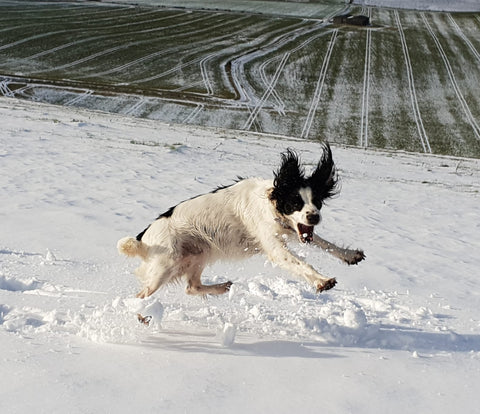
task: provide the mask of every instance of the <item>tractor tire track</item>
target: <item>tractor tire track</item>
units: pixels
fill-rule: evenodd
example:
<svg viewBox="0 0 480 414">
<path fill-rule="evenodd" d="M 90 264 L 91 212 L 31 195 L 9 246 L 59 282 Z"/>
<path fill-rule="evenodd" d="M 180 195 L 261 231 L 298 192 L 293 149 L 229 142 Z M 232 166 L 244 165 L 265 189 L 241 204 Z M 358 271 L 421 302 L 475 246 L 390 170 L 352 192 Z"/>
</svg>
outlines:
<svg viewBox="0 0 480 414">
<path fill-rule="evenodd" d="M 161 28 L 150 29 L 144 30 L 140 30 L 132 32 L 116 34 L 103 34 L 103 35 L 87 37 L 87 38 L 66 43 L 50 49 L 28 56 L 24 59 L 34 59 L 51 54 L 70 47 L 77 46 L 82 44 L 99 40 L 112 39 L 116 37 L 120 37 L 146 33 L 149 32 L 172 28 L 176 26 L 165 26 Z M 158 19 L 154 19 L 135 23 L 129 23 L 110 26 L 108 30 L 117 29 L 126 26 L 141 24 L 145 24 L 159 21 L 177 17 L 186 13 L 182 12 L 177 14 L 170 16 L 163 17 Z M 68 31 L 70 33 L 77 32 L 81 33 L 85 31 L 85 29 L 81 28 L 79 29 L 75 29 Z"/>
<path fill-rule="evenodd" d="M 266 74 L 265 69 L 268 65 L 278 59 L 278 55 L 274 57 L 269 59 L 262 63 L 259 68 L 261 80 L 268 89 L 270 82 Z M 276 109 L 278 113 L 284 116 L 285 114 L 285 105 L 282 99 L 277 92 L 274 87 L 271 91 L 271 94 L 277 103 Z M 289 52 L 291 54 L 303 48 L 315 40 L 325 35 L 325 33 L 320 33 L 306 40 L 296 47 Z"/>
<path fill-rule="evenodd" d="M 37 73 L 47 73 L 72 67 L 114 52 L 126 49 L 132 46 L 136 46 L 150 43 L 152 39 L 136 41 L 109 48 L 62 65 L 53 67 L 39 72 Z M 90 41 L 110 38 L 111 39 L 118 37 L 123 37 L 127 35 L 123 33 L 120 34 L 95 36 L 91 38 L 69 43 L 68 46 L 73 46 Z M 213 29 L 230 23 L 228 22 L 203 29 L 195 30 L 179 35 L 164 36 L 164 39 L 173 38 L 178 38 L 182 36 L 189 36 L 212 30 Z M 129 37 L 133 34 L 141 34 L 150 33 L 156 31 L 162 31 L 168 28 L 181 26 L 188 23 L 179 23 L 174 25 L 160 28 L 149 29 L 127 34 Z M 215 15 L 211 16 L 203 16 L 196 20 L 206 20 L 217 16 Z M 38 57 L 41 53 L 33 56 Z M 59 47 L 53 49 L 59 50 Z M 187 22 L 191 23 L 192 21 Z"/>
<path fill-rule="evenodd" d="M 450 80 L 456 95 L 464 112 L 465 116 L 467 120 L 470 124 L 473 130 L 474 134 L 477 139 L 480 139 L 480 128 L 472 114 L 468 105 L 459 87 L 452 68 L 447 56 L 438 38 L 434 32 L 427 19 L 424 13 L 420 13 L 423 21 L 425 25 L 436 45 L 438 51 L 443 61 L 447 71 Z"/>
<path fill-rule="evenodd" d="M 476 49 L 474 46 L 461 29 L 454 19 L 450 13 L 446 13 L 449 20 L 450 21 L 457 32 L 467 45 L 479 63 L 480 63 L 480 54 Z"/>
<path fill-rule="evenodd" d="M 212 59 L 216 56 L 220 54 L 218 53 L 214 53 L 209 55 L 208 55 L 200 60 L 200 69 L 203 82 L 208 96 L 212 96 L 213 94 L 213 88 L 208 75 L 207 62 Z"/>
<path fill-rule="evenodd" d="M 85 28 L 79 28 L 77 29 L 65 29 L 58 31 L 42 33 L 20 39 L 16 41 L 0 46 L 0 50 L 8 49 L 33 40 L 43 39 L 43 38 L 60 34 L 71 34 L 72 32 L 76 32 L 81 33 L 85 31 Z M 49 22 L 54 19 L 55 20 L 60 20 L 70 16 L 70 14 L 64 16 L 48 17 Z M 10 31 L 16 29 L 24 27 L 23 25 L 20 25 L 9 28 L 3 29 L 0 32 L 6 31 Z M 126 24 L 114 25 L 109 27 L 109 29 L 122 27 L 127 25 L 131 25 L 131 22 Z M 96 21 L 105 20 L 114 20 L 117 18 L 110 17 L 106 18 L 99 19 Z M 40 56 L 44 54 L 42 51 L 41 53 L 26 58 L 30 58 Z M 158 20 L 163 20 L 169 18 L 167 17 L 159 19 L 153 19 L 152 22 Z M 130 6 L 126 8 L 122 8 L 122 11 L 132 8 Z M 56 51 L 61 49 L 58 48 L 53 48 L 55 49 L 51 52 Z M 78 24 L 75 21 L 70 24 L 73 25 Z M 145 13 L 141 13 L 135 16 L 146 14 Z M 141 22 L 143 24 L 151 21 Z M 74 42 L 68 44 L 71 45 L 76 43 Z M 41 24 L 33 25 L 35 26 L 40 26 Z M 105 13 L 105 10 L 100 12 Z M 95 40 L 99 37 L 95 37 L 94 40 Z M 92 15 L 97 13 L 91 13 Z M 89 29 L 95 29 L 94 27 Z"/>
<path fill-rule="evenodd" d="M 269 81 L 266 74 L 265 69 L 268 65 L 277 59 L 277 57 L 275 57 L 267 60 L 261 64 L 259 70 L 261 79 L 264 84 L 268 88 Z M 272 93 L 273 99 L 277 102 L 276 107 L 277 112 L 282 115 L 285 115 L 285 105 L 283 101 L 276 90 L 273 87 Z"/>
<path fill-rule="evenodd" d="M 320 100 L 321 94 L 323 89 L 328 68 L 333 49 L 337 38 L 338 33 L 338 29 L 334 29 L 323 61 L 319 76 L 317 82 L 314 94 L 305 123 L 302 130 L 301 134 L 301 138 L 307 138 L 309 134 L 315 115 Z"/>
<path fill-rule="evenodd" d="M 8 97 L 14 97 L 15 95 L 13 91 L 8 87 L 8 85 L 10 82 L 10 80 L 8 79 L 4 79 L 0 81 L 0 91 L 3 96 Z"/>
<path fill-rule="evenodd" d="M 286 33 L 283 29 L 279 29 L 264 35 L 259 36 L 256 41 L 251 50 L 226 62 L 225 65 L 225 77 L 229 80 L 236 95 L 235 99 L 241 102 L 249 108 L 249 102 L 257 102 L 256 90 L 252 87 L 246 78 L 244 68 L 247 63 L 262 58 L 267 55 L 275 52 L 289 43 L 294 41 L 300 36 L 309 34 L 325 27 L 327 23 L 317 23 L 313 25 L 305 26 L 311 22 L 304 20 L 289 27 Z M 271 36 L 280 32 L 284 32 L 273 38 Z M 316 35 L 311 40 L 320 36 Z M 297 47 L 293 50 L 297 50 L 301 47 Z M 305 44 L 310 42 L 306 40 Z M 267 43 L 268 39 L 272 39 Z"/>
<path fill-rule="evenodd" d="M 134 114 L 135 112 L 146 104 L 148 99 L 143 97 L 142 97 L 133 105 L 124 112 L 125 113 L 123 114 L 128 116 Z"/>
<path fill-rule="evenodd" d="M 280 104 L 280 111 L 284 111 L 284 107 L 283 102 L 275 91 L 275 87 L 290 55 L 300 50 L 318 38 L 324 36 L 327 32 L 322 32 L 311 37 L 289 51 L 285 53 L 272 79 L 268 82 L 265 75 L 266 84 L 267 88 L 259 101 L 258 101 L 253 110 L 250 110 L 250 106 L 247 105 L 250 114 L 244 126 L 245 129 L 249 129 L 267 100 L 272 94 L 277 94 Z M 281 41 L 274 50 L 278 49 L 292 39 L 288 38 Z M 274 57 L 267 62 L 270 63 L 279 57 Z M 322 25 L 314 30 L 325 27 Z M 300 34 L 294 37 L 297 38 Z"/>
<path fill-rule="evenodd" d="M 144 78 L 136 80 L 137 84 L 147 82 L 161 78 L 184 68 L 193 64 L 201 62 L 205 57 L 199 57 L 176 66 L 161 73 L 157 74 Z M 240 17 L 240 18 L 217 24 L 205 29 L 201 29 L 194 31 L 175 35 L 170 37 L 177 40 L 181 37 L 192 37 L 192 35 L 196 35 L 207 31 L 211 31 L 228 25 L 231 25 L 245 19 L 248 19 L 248 17 Z M 232 36 L 232 32 L 227 34 L 219 37 L 213 40 L 218 41 Z M 208 57 L 212 58 L 225 52 L 221 51 L 220 52 L 213 54 Z"/>
<path fill-rule="evenodd" d="M 403 29 L 400 19 L 398 11 L 394 9 L 394 14 L 402 46 L 406 67 L 407 75 L 412 106 L 414 117 L 422 147 L 424 152 L 432 153 L 432 152 L 427 134 L 424 127 L 418 103 L 415 86 L 412 67 L 409 53 Z"/>
<path fill-rule="evenodd" d="M 166 49 L 155 52 L 130 61 L 118 66 L 116 66 L 104 71 L 86 75 L 79 77 L 82 79 L 107 75 L 114 73 L 120 72 L 131 67 L 155 58 L 163 56 L 167 54 L 177 53 L 179 51 L 187 47 L 189 48 L 193 47 L 191 42 L 188 46 L 179 46 Z M 209 46 L 212 48 L 215 42 L 219 42 L 225 39 L 229 39 L 232 35 L 232 33 L 228 33 L 228 34 L 213 38 L 209 41 Z M 229 21 L 230 24 L 235 24 L 245 19 L 245 16 L 237 19 Z M 192 60 L 192 64 L 197 63 Z M 209 57 L 214 57 L 214 55 L 210 55 Z M 131 44 L 127 46 L 132 46 Z M 207 62 L 203 62 L 204 64 Z"/>
<path fill-rule="evenodd" d="M 85 92 L 68 101 L 63 105 L 68 106 L 73 106 L 75 105 L 82 100 L 93 94 L 93 91 L 91 90 L 86 90 Z"/>
<path fill-rule="evenodd" d="M 362 99 L 361 122 L 360 128 L 359 147 L 368 147 L 368 129 L 369 97 L 370 81 L 371 59 L 371 29 L 367 29 L 366 32 L 365 58 L 364 65 L 364 75 L 363 84 Z"/>
<path fill-rule="evenodd" d="M 249 116 L 243 127 L 246 130 L 250 129 L 264 103 L 268 98 L 274 89 L 275 85 L 279 78 L 287 61 L 290 56 L 290 52 L 286 52 L 283 56 L 272 79 L 271 79 L 270 83 L 259 101 Z"/>
<path fill-rule="evenodd" d="M 192 122 L 204 108 L 204 105 L 202 104 L 197 104 L 197 106 L 191 112 L 182 122 L 183 124 L 187 124 Z"/>
</svg>

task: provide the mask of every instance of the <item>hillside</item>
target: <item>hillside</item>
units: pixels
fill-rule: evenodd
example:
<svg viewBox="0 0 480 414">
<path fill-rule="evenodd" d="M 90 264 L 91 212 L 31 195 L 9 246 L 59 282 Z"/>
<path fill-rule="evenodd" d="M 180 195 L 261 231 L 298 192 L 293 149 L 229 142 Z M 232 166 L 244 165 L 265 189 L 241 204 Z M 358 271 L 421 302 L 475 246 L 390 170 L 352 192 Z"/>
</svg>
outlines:
<svg viewBox="0 0 480 414">
<path fill-rule="evenodd" d="M 479 160 L 332 147 L 342 184 L 341 194 L 324 208 L 320 235 L 336 243 L 365 249 L 367 260 L 359 266 L 347 267 L 314 248 L 292 246 L 297 254 L 339 282 L 336 288 L 317 296 L 309 286 L 258 257 L 241 262 L 219 263 L 205 270 L 205 283 L 232 280 L 234 284 L 228 296 L 204 299 L 186 296 L 183 284 L 171 286 L 144 301 L 133 298 L 139 287 L 132 273 L 138 262 L 120 257 L 115 248 L 118 238 L 135 234 L 173 204 L 231 182 L 238 175 L 271 177 L 285 147 L 297 148 L 308 166 L 317 162 L 319 147 L 315 142 L 191 126 L 182 126 L 0 97 L 1 134 L 0 217 L 2 224 L 0 247 L 0 341 L 2 345 L 0 388 L 0 412 L 9 413 L 167 412 L 172 413 L 318 412 L 344 413 L 473 412 L 480 402 L 477 386 L 480 380 L 480 342 L 478 254 L 480 247 Z M 137 322 L 137 311 L 154 318 L 149 328 Z"/>
<path fill-rule="evenodd" d="M 480 12 L 455 13 L 470 7 L 471 0 L 450 1 L 402 0 L 406 10 L 390 8 L 390 0 L 347 5 L 343 1 L 303 2 L 235 0 L 192 1 L 180 9 L 167 0 L 65 1 L 5 0 L 0 5 L 0 414 L 166 413 L 173 414 L 319 413 L 336 414 L 475 413 L 480 405 L 480 337 L 478 255 L 480 248 L 480 212 L 479 87 Z M 134 298 L 140 287 L 133 273 L 139 262 L 117 254 L 117 239 L 140 232 L 160 213 L 181 201 L 233 182 L 238 176 L 271 178 L 286 148 L 296 149 L 309 170 L 317 164 L 322 138 L 329 138 L 341 185 L 341 193 L 322 208 L 323 221 L 314 230 L 332 243 L 365 250 L 367 260 L 350 268 L 311 246 L 291 244 L 293 252 L 339 284 L 318 295 L 310 286 L 258 256 L 242 261 L 217 263 L 204 269 L 204 283 L 234 282 L 229 293 L 219 297 L 198 298 L 186 295 L 184 281 L 166 287 L 145 300 Z M 367 28 L 332 25 L 330 17 L 346 12 L 369 15 L 373 25 Z M 138 313 L 152 318 L 148 326 L 139 322 Z"/>
<path fill-rule="evenodd" d="M 132 5 L 127 3 L 73 2 L 64 3 L 11 1 L 2 3 L 0 54 L 0 89 L 4 95 L 38 101 L 100 110 L 168 122 L 219 127 L 329 141 L 348 145 L 480 158 L 480 14 L 476 13 L 439 13 L 350 5 L 339 0 L 319 3 L 302 3 L 241 1 L 223 2 L 223 9 L 216 9 L 216 2 L 201 2 L 207 9 L 171 7 L 172 2 L 146 1 Z M 346 11 L 369 15 L 372 25 L 366 28 L 332 25 L 329 19 Z"/>
</svg>

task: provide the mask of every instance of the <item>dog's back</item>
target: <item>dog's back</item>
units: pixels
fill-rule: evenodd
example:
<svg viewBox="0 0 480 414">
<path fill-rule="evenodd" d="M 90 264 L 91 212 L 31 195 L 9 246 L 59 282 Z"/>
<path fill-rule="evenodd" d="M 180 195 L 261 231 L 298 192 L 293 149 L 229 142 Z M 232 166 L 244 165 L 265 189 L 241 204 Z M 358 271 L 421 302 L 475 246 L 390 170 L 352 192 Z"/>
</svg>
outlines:
<svg viewBox="0 0 480 414">
<path fill-rule="evenodd" d="M 215 290 L 225 291 L 230 285 L 208 287 L 201 285 L 199 277 L 205 265 L 221 259 L 241 259 L 257 253 L 261 251 L 259 240 L 257 239 L 258 229 L 255 222 L 265 221 L 264 215 L 272 214 L 272 209 L 266 194 L 273 181 L 258 179 L 244 179 L 231 186 L 220 188 L 214 191 L 183 202 L 172 208 L 156 220 L 143 232 L 137 238 L 127 237 L 120 240 L 117 245 L 119 252 L 131 257 L 138 256 L 142 258 L 144 263 L 135 272 L 146 288 L 138 296 L 143 297 L 150 295 L 160 286 L 185 274 L 189 282 L 188 293 L 222 293 Z"/>
<path fill-rule="evenodd" d="M 253 221 L 265 219 L 259 215 L 272 214 L 270 205 L 267 201 L 266 193 L 272 181 L 253 178 L 239 181 L 230 187 L 224 187 L 214 191 L 183 202 L 169 210 L 168 214 L 163 214 L 156 220 L 136 239 L 132 237 L 127 237 L 120 240 L 117 245 L 119 252 L 131 257 L 138 256 L 144 259 L 149 255 L 149 249 L 159 247 L 170 252 L 173 256 L 184 256 L 190 254 L 208 254 L 210 262 L 222 258 L 240 258 L 253 254 L 254 250 L 258 248 L 258 243 L 255 239 L 256 230 Z"/>
</svg>

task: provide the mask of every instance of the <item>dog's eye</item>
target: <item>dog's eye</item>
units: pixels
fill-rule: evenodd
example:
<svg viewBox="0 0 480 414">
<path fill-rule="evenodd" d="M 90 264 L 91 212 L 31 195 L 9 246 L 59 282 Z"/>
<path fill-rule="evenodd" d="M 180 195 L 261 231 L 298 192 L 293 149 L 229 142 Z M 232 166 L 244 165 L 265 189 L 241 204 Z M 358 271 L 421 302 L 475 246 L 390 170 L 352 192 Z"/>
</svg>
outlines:
<svg viewBox="0 0 480 414">
<path fill-rule="evenodd" d="M 300 211 L 303 206 L 303 202 L 302 198 L 298 195 L 299 196 L 295 197 L 291 200 L 286 202 L 284 206 L 285 213 L 288 215 L 293 213 L 295 211 Z"/>
<path fill-rule="evenodd" d="M 291 203 L 290 202 L 286 202 L 284 205 L 284 213 L 288 215 L 294 212 L 293 207 Z"/>
</svg>

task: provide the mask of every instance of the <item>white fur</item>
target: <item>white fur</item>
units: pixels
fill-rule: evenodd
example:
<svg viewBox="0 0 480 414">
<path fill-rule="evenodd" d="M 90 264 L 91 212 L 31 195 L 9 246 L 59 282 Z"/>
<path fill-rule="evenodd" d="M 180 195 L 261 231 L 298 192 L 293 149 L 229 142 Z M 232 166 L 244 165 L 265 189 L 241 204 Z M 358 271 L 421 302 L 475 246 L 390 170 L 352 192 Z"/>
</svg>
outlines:
<svg viewBox="0 0 480 414">
<path fill-rule="evenodd" d="M 205 266 L 218 260 L 240 259 L 259 253 L 265 254 L 271 262 L 301 278 L 305 279 L 319 291 L 333 287 L 336 279 L 328 279 L 320 274 L 312 267 L 298 258 L 288 250 L 284 235 L 293 235 L 297 233 L 297 221 L 307 225 L 306 216 L 308 211 L 319 213 L 312 201 L 312 191 L 308 188 L 301 189 L 301 195 L 305 202 L 304 208 L 299 212 L 287 217 L 280 216 L 269 196 L 273 186 L 273 181 L 253 178 L 243 180 L 229 187 L 185 201 L 176 206 L 171 217 L 162 217 L 153 222 L 143 235 L 140 242 L 133 238 L 123 238 L 118 243 L 118 250 L 125 255 L 142 257 L 143 261 L 136 273 L 143 285 L 143 290 L 137 295 L 142 298 L 150 295 L 163 285 L 183 277 L 187 278 L 187 294 L 222 294 L 230 288 L 231 282 L 216 285 L 206 286 L 201 283 L 200 276 Z M 314 235 L 314 243 L 348 262 L 352 259 L 355 252 L 364 256 L 361 252 L 338 248 Z"/>
</svg>

